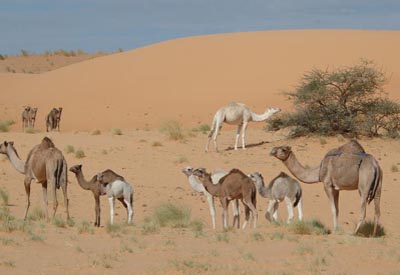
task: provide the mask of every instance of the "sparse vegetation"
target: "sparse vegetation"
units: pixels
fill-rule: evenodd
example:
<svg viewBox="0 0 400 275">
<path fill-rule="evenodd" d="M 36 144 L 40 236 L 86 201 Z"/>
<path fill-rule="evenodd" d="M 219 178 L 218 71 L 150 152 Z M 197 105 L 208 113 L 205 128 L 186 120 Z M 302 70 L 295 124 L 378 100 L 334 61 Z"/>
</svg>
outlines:
<svg viewBox="0 0 400 275">
<path fill-rule="evenodd" d="M 259 242 L 259 241 L 263 241 L 265 240 L 264 236 L 260 233 L 258 232 L 256 232 L 252 234 L 251 235 L 252 240 Z"/>
<path fill-rule="evenodd" d="M 365 221 L 360 227 L 357 233 L 357 236 L 360 236 L 368 238 L 372 237 L 374 225 L 374 222 L 372 221 Z M 381 237 L 386 235 L 386 231 L 385 231 L 384 227 L 379 224 L 378 224 L 377 228 L 376 237 Z"/>
<path fill-rule="evenodd" d="M 10 128 L 10 126 L 14 124 L 15 122 L 11 120 L 6 120 L 4 121 L 0 121 L 0 132 L 9 132 Z"/>
<path fill-rule="evenodd" d="M 56 227 L 61 228 L 66 228 L 67 225 L 65 221 L 60 217 L 57 216 L 53 218 L 52 221 L 52 222 Z"/>
<path fill-rule="evenodd" d="M 177 157 L 175 163 L 180 164 L 185 163 L 189 162 L 188 161 L 187 157 L 181 155 Z"/>
<path fill-rule="evenodd" d="M 170 120 L 163 122 L 160 128 L 160 131 L 165 134 L 172 140 L 184 140 L 184 135 L 183 130 L 179 122 L 178 122 L 174 120 Z"/>
<path fill-rule="evenodd" d="M 209 125 L 207 124 L 200 124 L 199 126 L 193 129 L 193 131 L 197 132 L 201 132 L 203 134 L 207 134 L 210 130 L 211 129 Z"/>
<path fill-rule="evenodd" d="M 111 134 L 114 135 L 122 135 L 123 134 L 121 129 L 117 128 L 113 128 L 112 130 L 111 128 Z"/>
<path fill-rule="evenodd" d="M 155 147 L 161 147 L 162 145 L 162 143 L 157 141 L 156 141 L 152 143 L 152 146 Z"/>
<path fill-rule="evenodd" d="M 78 233 L 81 234 L 85 233 L 94 234 L 94 230 L 92 225 L 87 221 L 83 221 L 79 223 L 77 227 Z"/>
<path fill-rule="evenodd" d="M 45 214 L 43 210 L 41 209 L 43 208 L 35 207 L 31 212 L 28 217 L 29 220 L 34 221 L 44 220 L 45 218 Z"/>
<path fill-rule="evenodd" d="M 100 135 L 101 133 L 102 132 L 98 129 L 96 129 L 92 131 L 91 134 L 92 135 Z"/>
<path fill-rule="evenodd" d="M 395 164 L 392 165 L 390 170 L 392 171 L 390 172 L 399 172 L 399 169 L 397 165 Z"/>
<path fill-rule="evenodd" d="M 36 130 L 35 129 L 31 127 L 27 127 L 25 130 L 25 133 L 32 134 L 36 133 Z"/>
<path fill-rule="evenodd" d="M 228 243 L 229 241 L 229 237 L 227 233 L 225 232 L 221 233 L 220 233 L 216 235 L 216 238 L 218 242 L 223 242 Z"/>
<path fill-rule="evenodd" d="M 5 207 L 8 206 L 9 202 L 9 196 L 7 191 L 0 187 L 0 192 L 1 206 Z"/>
<path fill-rule="evenodd" d="M 296 109 L 294 113 L 281 114 L 270 119 L 268 129 L 275 130 L 290 127 L 290 137 L 296 137 L 314 134 L 328 136 L 339 134 L 352 137 L 361 135 L 368 136 L 378 136 L 384 134 L 394 138 L 400 136 L 400 104 L 385 98 L 383 87 L 387 80 L 383 72 L 377 68 L 373 62 L 364 60 L 354 66 L 341 68 L 332 71 L 315 69 L 305 74 L 295 91 L 286 93 L 294 103 Z"/>
<path fill-rule="evenodd" d="M 313 234 L 317 235 L 326 234 L 330 234 L 330 232 L 320 221 L 313 219 L 314 220 L 306 221 L 298 221 L 294 223 L 291 224 L 289 228 L 293 233 L 301 235 L 309 235 Z"/>
<path fill-rule="evenodd" d="M 69 153 L 74 153 L 75 151 L 75 149 L 73 145 L 68 145 L 64 148 L 64 152 L 68 154 Z"/>
<path fill-rule="evenodd" d="M 86 156 L 83 150 L 82 149 L 78 149 L 75 153 L 75 157 L 79 159 L 82 158 L 86 157 Z"/>
</svg>

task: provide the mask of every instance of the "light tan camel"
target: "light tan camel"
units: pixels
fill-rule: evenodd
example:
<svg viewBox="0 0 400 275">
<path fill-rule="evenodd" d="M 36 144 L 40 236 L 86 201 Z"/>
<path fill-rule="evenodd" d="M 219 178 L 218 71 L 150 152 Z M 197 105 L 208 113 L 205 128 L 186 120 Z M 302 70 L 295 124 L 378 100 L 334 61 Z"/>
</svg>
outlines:
<svg viewBox="0 0 400 275">
<path fill-rule="evenodd" d="M 219 198 L 223 209 L 223 229 L 227 228 L 228 218 L 228 205 L 231 200 L 240 199 L 245 207 L 245 221 L 243 224 L 242 228 L 246 228 L 250 217 L 250 210 L 252 213 L 253 223 L 253 227 L 256 228 L 258 214 L 256 208 L 256 188 L 251 179 L 238 169 L 232 169 L 228 174 L 221 178 L 216 185 L 212 181 L 211 174 L 206 172 L 205 168 L 199 168 L 193 171 L 193 175 L 197 176 L 207 191 L 212 195 Z"/>
<path fill-rule="evenodd" d="M 57 108 L 53 108 L 46 117 L 46 129 L 47 133 L 49 130 L 51 131 L 55 129 L 58 129 L 56 130 L 60 131 L 60 121 L 61 115 L 63 108 L 61 107 Z"/>
<path fill-rule="evenodd" d="M 238 125 L 237 132 L 235 140 L 234 149 L 237 150 L 239 137 L 242 131 L 242 148 L 245 149 L 245 134 L 247 126 L 250 121 L 260 122 L 266 120 L 274 114 L 280 112 L 280 108 L 269 108 L 262 114 L 257 114 L 251 111 L 249 107 L 241 103 L 237 103 L 233 102 L 219 109 L 214 116 L 211 129 L 208 135 L 207 145 L 206 143 L 205 151 L 208 152 L 211 139 L 213 139 L 214 147 L 216 151 L 218 151 L 217 140 L 218 134 L 224 122 L 228 124 Z"/>
<path fill-rule="evenodd" d="M 20 159 L 17 152 L 14 147 L 14 143 L 5 141 L 0 146 L 0 153 L 6 155 L 16 170 L 25 175 L 24 184 L 27 197 L 27 203 L 24 216 L 26 220 L 30 202 L 30 190 L 31 182 L 33 179 L 42 184 L 43 194 L 43 204 L 46 217 L 48 220 L 48 213 L 47 206 L 48 202 L 47 197 L 47 186 L 50 185 L 52 196 L 53 194 L 53 218 L 58 206 L 56 190 L 61 187 L 64 195 L 64 204 L 66 209 L 67 219 L 70 219 L 68 207 L 67 186 L 67 164 L 60 150 L 57 149 L 54 144 L 49 138 L 45 137 L 39 145 L 34 146 L 28 155 L 26 162 Z"/>
<path fill-rule="evenodd" d="M 269 202 L 268 208 L 265 216 L 268 221 L 272 221 L 271 215 L 276 223 L 277 222 L 278 216 L 278 207 L 280 202 L 285 201 L 287 206 L 288 216 L 287 222 L 289 225 L 294 216 L 293 208 L 297 206 L 298 212 L 298 217 L 301 222 L 303 218 L 302 205 L 302 190 L 299 182 L 283 172 L 270 181 L 268 187 L 264 187 L 264 178 L 260 173 L 256 172 L 249 175 L 255 184 L 259 193 L 263 197 L 268 198 Z"/>
<path fill-rule="evenodd" d="M 26 128 L 31 127 L 29 128 L 34 128 L 35 121 L 38 108 L 33 108 L 29 106 L 25 106 L 23 111 L 22 114 L 22 131 L 24 132 Z"/>
<path fill-rule="evenodd" d="M 82 170 L 82 165 L 76 165 L 72 167 L 68 170 L 75 174 L 78 184 L 85 190 L 90 190 L 93 194 L 93 196 L 95 200 L 95 226 L 99 227 L 100 225 L 100 210 L 101 212 L 100 203 L 100 196 L 105 195 L 105 189 L 101 183 L 97 181 L 97 174 L 89 181 L 85 180 Z"/>
<path fill-rule="evenodd" d="M 357 233 L 366 215 L 366 205 L 374 200 L 375 206 L 374 227 L 373 234 L 375 237 L 380 215 L 380 200 L 382 185 L 382 171 L 377 161 L 372 155 L 365 153 L 364 149 L 355 139 L 345 144 L 328 152 L 317 167 L 313 168 L 306 168 L 299 162 L 289 146 L 274 147 L 270 154 L 281 160 L 296 178 L 305 183 L 312 183 L 323 182 L 325 191 L 330 201 L 334 228 L 336 231 L 339 211 L 338 204 L 340 190 L 358 190 L 361 197 L 361 213 L 356 226 L 354 233 Z"/>
</svg>

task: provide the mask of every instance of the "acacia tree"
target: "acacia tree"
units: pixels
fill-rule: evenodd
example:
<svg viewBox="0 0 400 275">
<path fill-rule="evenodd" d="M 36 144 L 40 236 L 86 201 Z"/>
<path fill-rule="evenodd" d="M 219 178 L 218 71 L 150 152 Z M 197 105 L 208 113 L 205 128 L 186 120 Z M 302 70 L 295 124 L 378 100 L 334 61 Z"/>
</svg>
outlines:
<svg viewBox="0 0 400 275">
<path fill-rule="evenodd" d="M 376 136 L 380 134 L 382 129 L 391 136 L 396 136 L 399 129 L 400 105 L 386 98 L 383 88 L 387 81 L 385 74 L 375 66 L 372 61 L 362 60 L 354 66 L 328 70 L 315 69 L 304 74 L 298 87 L 292 92 L 286 93 L 293 102 L 295 107 L 295 112 L 272 118 L 269 122 L 269 129 L 279 129 L 291 126 L 290 136 L 294 137 L 312 134 L 327 135 L 342 134 L 348 136 L 355 136 L 359 135 Z"/>
</svg>

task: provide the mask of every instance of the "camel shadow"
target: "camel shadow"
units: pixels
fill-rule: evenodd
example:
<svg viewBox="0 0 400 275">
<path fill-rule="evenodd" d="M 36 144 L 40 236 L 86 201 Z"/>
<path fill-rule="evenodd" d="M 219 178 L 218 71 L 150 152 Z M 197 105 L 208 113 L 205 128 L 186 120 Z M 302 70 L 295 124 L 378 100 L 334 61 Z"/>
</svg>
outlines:
<svg viewBox="0 0 400 275">
<path fill-rule="evenodd" d="M 271 142 L 269 141 L 261 141 L 261 142 L 249 144 L 246 145 L 246 149 L 254 147 L 257 147 Z M 235 149 L 233 148 L 235 147 L 231 146 L 226 149 L 223 151 L 231 151 Z M 241 146 L 240 148 L 237 149 L 240 150 L 241 150 Z"/>
</svg>

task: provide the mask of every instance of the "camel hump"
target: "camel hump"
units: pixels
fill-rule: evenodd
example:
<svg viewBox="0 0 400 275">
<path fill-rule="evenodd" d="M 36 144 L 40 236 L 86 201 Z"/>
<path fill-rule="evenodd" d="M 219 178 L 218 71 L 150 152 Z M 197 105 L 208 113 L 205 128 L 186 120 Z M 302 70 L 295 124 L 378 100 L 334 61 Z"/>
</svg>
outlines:
<svg viewBox="0 0 400 275">
<path fill-rule="evenodd" d="M 40 145 L 41 150 L 42 149 L 55 148 L 55 146 L 51 139 L 47 137 L 44 137 Z"/>
</svg>

